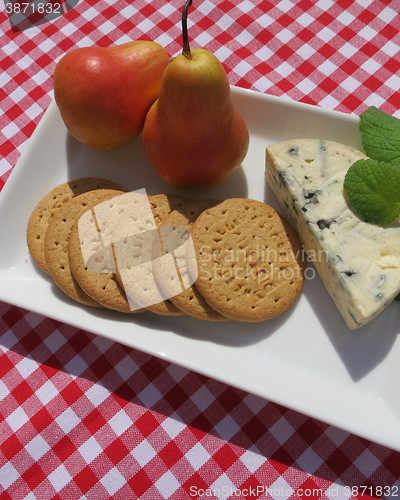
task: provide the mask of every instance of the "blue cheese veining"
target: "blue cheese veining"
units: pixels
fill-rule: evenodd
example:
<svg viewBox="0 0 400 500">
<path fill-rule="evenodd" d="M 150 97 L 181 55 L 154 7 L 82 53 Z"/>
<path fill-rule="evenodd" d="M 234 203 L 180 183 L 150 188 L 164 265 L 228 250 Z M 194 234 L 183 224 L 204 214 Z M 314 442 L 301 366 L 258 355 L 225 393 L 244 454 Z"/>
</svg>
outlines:
<svg viewBox="0 0 400 500">
<path fill-rule="evenodd" d="M 352 148 L 335 142 L 310 139 L 297 139 L 270 145 L 266 151 L 266 174 L 268 182 L 278 201 L 302 240 L 306 251 L 315 265 L 319 275 L 347 324 L 352 330 L 361 327 L 381 312 L 400 290 L 400 224 L 397 222 L 385 227 L 363 222 L 348 206 L 343 194 L 343 180 L 348 169 L 356 160 L 366 158 L 364 154 Z"/>
</svg>

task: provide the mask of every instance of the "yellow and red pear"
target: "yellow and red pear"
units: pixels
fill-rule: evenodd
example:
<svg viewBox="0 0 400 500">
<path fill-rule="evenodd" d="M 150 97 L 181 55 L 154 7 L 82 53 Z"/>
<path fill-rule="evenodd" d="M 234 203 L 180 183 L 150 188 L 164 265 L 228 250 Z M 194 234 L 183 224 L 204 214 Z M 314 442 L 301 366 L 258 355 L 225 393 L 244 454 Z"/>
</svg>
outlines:
<svg viewBox="0 0 400 500">
<path fill-rule="evenodd" d="M 232 101 L 228 78 L 220 61 L 208 50 L 197 48 L 190 51 L 185 24 L 189 2 L 185 6 L 183 18 L 184 34 L 184 45 L 183 52 L 172 60 L 163 74 L 159 97 L 150 109 L 146 117 L 143 132 L 143 144 L 146 155 L 158 173 L 166 182 L 179 187 L 208 187 L 221 182 L 243 161 L 247 153 L 249 142 L 249 134 L 246 124 Z"/>
<path fill-rule="evenodd" d="M 163 73 L 169 62 L 169 57 L 163 46 L 151 41 L 140 40 L 109 47 L 94 46 L 75 49 L 69 52 L 57 63 L 54 74 L 54 95 L 62 118 L 68 130 L 79 141 L 96 149 L 103 150 L 115 149 L 133 140 L 141 132 L 147 112 L 158 96 Z"/>
</svg>

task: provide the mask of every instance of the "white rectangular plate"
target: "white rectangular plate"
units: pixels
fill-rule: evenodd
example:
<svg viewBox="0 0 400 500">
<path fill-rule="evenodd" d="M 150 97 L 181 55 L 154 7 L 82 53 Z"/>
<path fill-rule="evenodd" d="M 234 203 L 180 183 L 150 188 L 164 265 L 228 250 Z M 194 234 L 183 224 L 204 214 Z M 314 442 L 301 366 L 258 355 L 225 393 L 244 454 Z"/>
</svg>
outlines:
<svg viewBox="0 0 400 500">
<path fill-rule="evenodd" d="M 400 393 L 397 388 L 400 377 L 400 343 L 397 335 L 400 330 L 400 304 L 393 304 L 375 321 L 358 331 L 350 331 L 345 325 L 318 278 L 309 276 L 300 299 L 290 311 L 271 321 L 258 324 L 233 323 L 215 324 L 184 317 L 176 318 L 162 317 L 147 313 L 134 316 L 82 307 L 67 299 L 32 263 L 28 253 L 25 235 L 27 221 L 32 210 L 41 197 L 58 184 L 73 178 L 85 176 L 102 176 L 119 182 L 127 189 L 147 188 L 148 194 L 176 192 L 194 197 L 249 197 L 276 205 L 275 201 L 264 180 L 264 149 L 269 143 L 295 138 L 315 138 L 335 140 L 359 148 L 358 118 L 237 88 L 232 88 L 233 97 L 248 125 L 251 135 L 250 148 L 243 165 L 221 186 L 202 192 L 180 192 L 160 181 L 144 157 L 140 137 L 129 146 L 113 152 L 98 152 L 81 145 L 69 136 L 53 101 L 39 124 L 0 195 L 0 232 L 2 240 L 0 252 L 0 299 L 16 305 L 100 335 L 170 361 L 304 413 L 363 437 L 400 451 Z"/>
</svg>

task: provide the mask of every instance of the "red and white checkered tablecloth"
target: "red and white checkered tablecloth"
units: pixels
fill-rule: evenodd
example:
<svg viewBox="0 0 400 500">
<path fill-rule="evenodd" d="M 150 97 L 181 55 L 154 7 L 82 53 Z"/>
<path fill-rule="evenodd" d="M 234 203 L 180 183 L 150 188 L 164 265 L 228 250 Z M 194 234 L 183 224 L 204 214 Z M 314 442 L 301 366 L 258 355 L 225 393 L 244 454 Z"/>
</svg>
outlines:
<svg viewBox="0 0 400 500">
<path fill-rule="evenodd" d="M 400 496 L 400 454 L 283 407 L 152 356 L 2 302 L 0 312 L 0 499 L 25 500 L 181 499 L 202 498 L 343 499 L 359 497 L 366 486 L 364 497 L 383 497 L 387 486 L 393 499 Z M 214 52 L 224 65 L 232 84 L 357 115 L 372 104 L 400 118 L 400 14 L 400 0 L 297 0 L 218 0 L 194 0 L 189 22 L 192 47 L 200 45 Z M 0 15 L 0 99 L 1 143 L 0 176 L 2 187 L 52 98 L 52 75 L 56 61 L 67 51 L 79 46 L 117 44 L 144 37 L 161 43 L 172 57 L 181 50 L 181 0 L 144 0 L 62 0 L 63 15 L 34 26 L 12 27 L 2 5 Z"/>
</svg>

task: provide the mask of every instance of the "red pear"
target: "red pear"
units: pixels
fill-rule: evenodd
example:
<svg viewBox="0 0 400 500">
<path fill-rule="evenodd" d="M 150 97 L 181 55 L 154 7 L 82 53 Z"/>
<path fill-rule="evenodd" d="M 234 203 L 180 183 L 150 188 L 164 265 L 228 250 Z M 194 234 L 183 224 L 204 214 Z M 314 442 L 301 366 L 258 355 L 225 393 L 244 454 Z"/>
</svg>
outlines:
<svg viewBox="0 0 400 500">
<path fill-rule="evenodd" d="M 232 101 L 228 78 L 220 61 L 210 52 L 204 49 L 190 49 L 188 44 L 186 22 L 190 0 L 186 3 L 183 15 L 183 52 L 171 61 L 164 73 L 158 99 L 152 106 L 146 118 L 143 131 L 143 142 L 145 153 L 156 170 L 165 181 L 179 187 L 206 187 L 214 185 L 225 179 L 243 160 L 247 153 L 249 142 L 249 134 L 246 124 Z"/>
<path fill-rule="evenodd" d="M 147 112 L 158 96 L 163 73 L 169 62 L 168 54 L 162 46 L 154 42 L 140 40 L 110 47 L 86 47 L 73 50 L 68 53 L 57 63 L 54 74 L 54 95 L 62 118 L 68 130 L 78 141 L 99 150 L 111 150 L 128 143 L 138 136 L 142 129 Z"/>
</svg>

